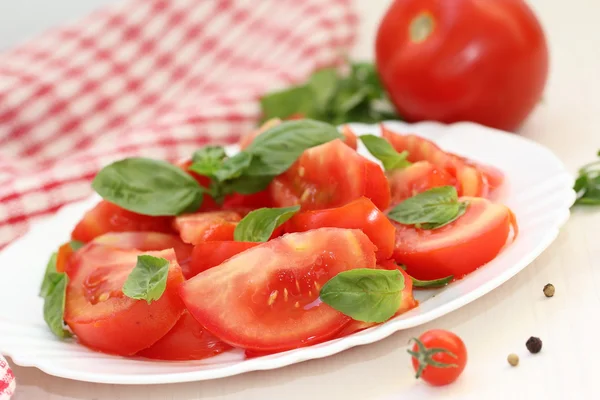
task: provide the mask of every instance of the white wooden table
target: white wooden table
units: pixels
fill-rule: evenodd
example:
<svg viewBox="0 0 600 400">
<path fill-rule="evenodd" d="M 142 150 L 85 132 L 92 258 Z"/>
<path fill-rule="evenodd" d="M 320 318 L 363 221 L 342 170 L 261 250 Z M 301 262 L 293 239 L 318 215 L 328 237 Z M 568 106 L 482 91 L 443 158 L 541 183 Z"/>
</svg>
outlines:
<svg viewBox="0 0 600 400">
<path fill-rule="evenodd" d="M 51 377 L 33 368 L 14 367 L 18 385 L 16 400 L 99 399 L 123 400 L 138 399 L 160 400 L 213 399 L 225 400 L 236 399 L 434 399 L 598 399 L 597 388 L 598 339 L 600 332 L 600 211 L 594 210 L 576 210 L 557 240 L 547 251 L 521 273 L 488 295 L 446 316 L 421 327 L 398 333 L 378 343 L 353 349 L 325 359 L 307 362 L 272 371 L 256 372 L 214 381 L 144 387 L 90 384 Z M 546 30 L 551 49 L 551 72 L 544 103 L 536 110 L 522 130 L 522 134 L 549 147 L 574 171 L 580 165 L 593 159 L 600 144 L 600 32 L 597 17 L 600 13 L 600 3 L 596 0 L 530 0 Z M 463 376 L 454 384 L 447 387 L 434 389 L 414 380 L 406 348 L 407 339 L 431 328 L 448 328 L 460 335 L 467 344 L 470 359 Z M 391 0 L 356 0 L 363 19 L 359 43 L 354 56 L 366 58 L 371 56 L 373 39 L 377 22 Z M 532 356 L 525 350 L 525 340 L 532 335 L 541 337 L 545 346 L 540 354 Z M 542 288 L 549 281 L 556 286 L 556 295 L 551 300 L 543 297 Z M 512 352 L 520 353 L 521 361 L 517 368 L 510 368 L 505 357 Z"/>
</svg>

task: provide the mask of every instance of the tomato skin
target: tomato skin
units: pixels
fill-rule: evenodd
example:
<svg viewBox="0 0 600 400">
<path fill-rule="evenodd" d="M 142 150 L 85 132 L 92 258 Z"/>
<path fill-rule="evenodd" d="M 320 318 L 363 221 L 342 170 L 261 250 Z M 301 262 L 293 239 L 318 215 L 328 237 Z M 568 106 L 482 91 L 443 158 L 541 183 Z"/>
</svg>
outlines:
<svg viewBox="0 0 600 400">
<path fill-rule="evenodd" d="M 468 120 L 508 131 L 517 129 L 540 100 L 548 76 L 548 50 L 544 33 L 534 14 L 523 0 L 456 0 L 448 3 L 435 0 L 396 0 L 388 10 L 380 24 L 376 40 L 376 62 L 382 81 L 399 113 L 408 121 L 433 120 L 449 123 Z M 427 29 L 428 20 L 431 28 Z"/>
<path fill-rule="evenodd" d="M 65 271 L 68 262 L 71 256 L 74 252 L 69 242 L 68 242 L 60 246 L 57 254 L 56 265 L 56 271 L 60 273 Z"/>
<path fill-rule="evenodd" d="M 166 233 L 172 233 L 173 229 L 171 226 L 173 217 L 160 217 L 140 215 L 124 209 L 116 205 L 103 200 L 97 204 L 94 208 L 88 211 L 74 229 L 71 235 L 72 239 L 86 243 L 103 234 L 111 232 L 144 231 L 150 231 Z"/>
<path fill-rule="evenodd" d="M 446 353 L 441 352 L 433 355 L 432 360 L 446 364 L 454 364 L 458 367 L 448 367 L 440 368 L 429 365 L 425 367 L 422 373 L 421 378 L 428 383 L 434 386 L 441 386 L 449 384 L 455 381 L 462 373 L 466 365 L 468 358 L 466 346 L 462 340 L 455 334 L 445 330 L 437 329 L 430 330 L 421 335 L 419 339 L 427 349 L 431 349 L 438 348 L 447 350 L 456 356 L 456 358 Z M 415 371 L 419 370 L 419 361 L 414 357 L 412 357 L 412 364 Z M 413 352 L 418 352 L 419 348 L 416 343 L 413 347 Z"/>
<path fill-rule="evenodd" d="M 390 258 L 394 249 L 395 235 L 395 228 L 386 216 L 368 199 L 363 197 L 341 207 L 328 209 L 301 212 L 297 214 L 289 220 L 286 228 L 288 232 L 302 232 L 325 227 L 333 227 L 351 229 L 360 229 L 365 233 L 377 248 L 376 256 L 378 260 L 386 260 Z"/>
<path fill-rule="evenodd" d="M 302 233 L 291 233 L 252 248 L 227 260 L 218 267 L 207 270 L 184 283 L 180 288 L 180 294 L 190 313 L 205 327 L 217 337 L 233 346 L 260 352 L 275 352 L 306 346 L 324 341 L 335 336 L 351 319 L 318 300 L 320 287 L 332 277 L 345 270 L 356 268 L 375 268 L 375 247 L 362 231 L 333 228 L 323 228 Z"/>
<path fill-rule="evenodd" d="M 206 331 L 186 310 L 172 329 L 164 336 L 151 346 L 137 353 L 137 355 L 151 359 L 168 360 L 199 360 L 211 357 L 233 348 Z"/>
<path fill-rule="evenodd" d="M 394 148 L 399 152 L 408 151 L 408 160 L 412 162 L 427 161 L 444 170 L 457 180 L 456 185 L 459 195 L 464 196 L 469 196 L 486 197 L 493 190 L 502 184 L 503 180 L 503 176 L 502 172 L 490 166 L 483 166 L 465 158 L 454 154 L 445 152 L 439 148 L 436 144 L 424 138 L 414 135 L 403 135 L 395 133 L 382 126 L 382 136 L 391 143 Z"/>
<path fill-rule="evenodd" d="M 183 242 L 195 245 L 207 241 L 233 240 L 234 231 L 237 224 L 241 219 L 240 214 L 234 211 L 213 211 L 209 212 L 203 212 L 183 215 L 176 217 L 173 225 L 176 231 L 178 231 Z"/>
<path fill-rule="evenodd" d="M 427 161 L 419 161 L 405 168 L 392 171 L 387 174 L 388 181 L 390 185 L 391 197 L 392 195 L 391 204 L 393 206 L 417 194 L 435 187 L 446 186 L 456 186 L 456 179 L 443 169 L 436 166 Z"/>
<path fill-rule="evenodd" d="M 177 293 L 177 289 L 184 279 L 173 249 L 159 252 L 140 252 L 133 250 L 122 250 L 94 243 L 90 243 L 76 252 L 69 263 L 66 271 L 69 278 L 66 294 L 64 319 L 81 343 L 91 348 L 102 352 L 126 356 L 134 354 L 158 341 L 162 337 L 173 327 L 185 309 Z M 128 298 L 122 292 L 122 286 L 128 275 L 135 266 L 138 254 L 148 254 L 169 260 L 170 264 L 166 288 L 161 298 L 149 304 L 145 301 Z M 102 299 L 102 295 L 107 295 L 107 299 Z"/>
<path fill-rule="evenodd" d="M 516 236 L 517 229 L 513 214 L 506 206 L 492 203 L 486 199 L 470 197 L 459 199 L 470 203 L 465 213 L 455 221 L 443 227 L 432 230 L 423 230 L 410 226 L 394 223 L 396 227 L 396 245 L 393 257 L 395 261 L 406 266 L 408 274 L 420 280 L 428 280 L 439 279 L 452 275 L 457 280 L 495 258 L 507 242 L 512 225 Z"/>
<path fill-rule="evenodd" d="M 306 150 L 297 161 L 284 173 L 279 176 L 271 183 L 270 188 L 274 205 L 278 207 L 285 207 L 300 204 L 303 210 L 315 210 L 342 206 L 363 196 L 369 198 L 380 209 L 385 209 L 389 206 L 390 196 L 389 187 L 382 169 L 375 163 L 361 156 L 340 140 L 335 140 Z"/>
<path fill-rule="evenodd" d="M 184 271 L 185 278 L 189 279 L 204 271 L 219 265 L 228 259 L 244 251 L 260 244 L 261 243 L 249 242 L 225 241 L 211 241 L 200 243 L 195 246 L 192 253 L 190 267 L 188 272 Z"/>
</svg>

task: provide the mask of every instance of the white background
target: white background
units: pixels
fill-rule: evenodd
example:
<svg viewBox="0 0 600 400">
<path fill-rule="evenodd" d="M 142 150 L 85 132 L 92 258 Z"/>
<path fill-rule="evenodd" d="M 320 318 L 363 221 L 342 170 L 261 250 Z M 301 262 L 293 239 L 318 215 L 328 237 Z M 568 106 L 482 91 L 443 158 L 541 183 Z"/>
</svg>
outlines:
<svg viewBox="0 0 600 400">
<path fill-rule="evenodd" d="M 422 327 L 398 333 L 378 343 L 349 350 L 333 357 L 303 363 L 273 371 L 255 372 L 216 381 L 149 387 L 98 385 L 53 378 L 35 369 L 15 367 L 18 385 L 16 400 L 77 399 L 220 399 L 408 399 L 597 399 L 597 364 L 600 360 L 597 339 L 600 335 L 600 246 L 599 242 L 600 210 L 577 210 L 555 243 L 535 262 L 516 277 L 491 293 L 463 308 Z M 580 165 L 593 159 L 600 145 L 600 29 L 598 22 L 600 4 L 597 0 L 530 0 L 546 30 L 551 50 L 551 73 L 544 100 L 520 133 L 548 146 L 574 171 Z M 447 387 L 434 389 L 414 380 L 405 350 L 408 339 L 429 328 L 446 328 L 458 333 L 467 343 L 470 359 L 466 370 L 458 382 Z M 0 0 L 0 49 L 61 21 L 70 19 L 111 0 Z M 355 0 L 362 18 L 359 42 L 354 53 L 355 57 L 370 58 L 377 23 L 390 0 Z M 540 336 L 545 344 L 541 354 L 528 356 L 524 343 L 530 335 Z M 556 287 L 556 297 L 547 300 L 541 292 L 546 282 L 552 282 Z M 508 367 L 506 355 L 515 351 L 522 357 L 518 368 Z"/>
</svg>

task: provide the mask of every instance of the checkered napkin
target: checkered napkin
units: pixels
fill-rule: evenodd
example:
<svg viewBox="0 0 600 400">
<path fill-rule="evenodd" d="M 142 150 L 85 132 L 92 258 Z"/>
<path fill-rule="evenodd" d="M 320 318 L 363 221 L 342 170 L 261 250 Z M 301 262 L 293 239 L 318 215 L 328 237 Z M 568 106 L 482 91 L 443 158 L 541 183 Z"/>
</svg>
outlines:
<svg viewBox="0 0 600 400">
<path fill-rule="evenodd" d="M 64 204 L 87 197 L 92 192 L 89 183 L 100 167 L 116 159 L 136 155 L 174 160 L 191 154 L 194 149 L 208 142 L 232 142 L 252 128 L 259 117 L 258 99 L 262 93 L 305 78 L 317 67 L 339 61 L 352 43 L 356 22 L 349 0 L 127 0 L 99 11 L 73 24 L 61 27 L 0 55 L 0 248 L 24 233 L 35 219 L 50 214 Z"/>
</svg>

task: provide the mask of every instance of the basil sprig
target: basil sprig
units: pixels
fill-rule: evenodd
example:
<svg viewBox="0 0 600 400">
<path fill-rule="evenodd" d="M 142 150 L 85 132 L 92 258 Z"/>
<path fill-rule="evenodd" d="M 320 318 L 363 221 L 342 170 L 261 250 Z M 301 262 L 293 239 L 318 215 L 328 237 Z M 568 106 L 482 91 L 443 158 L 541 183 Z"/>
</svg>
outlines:
<svg viewBox="0 0 600 400">
<path fill-rule="evenodd" d="M 220 203 L 225 196 L 232 193 L 251 194 L 265 189 L 274 177 L 286 171 L 306 149 L 343 137 L 334 126 L 314 120 L 297 120 L 284 122 L 269 129 L 257 137 L 247 149 L 229 158 L 222 146 L 206 146 L 195 153 L 190 167 L 192 171 L 211 178 L 211 188 L 204 188 L 191 176 L 179 168 L 166 162 L 143 158 L 130 158 L 115 162 L 102 169 L 97 175 L 92 184 L 93 189 L 106 200 L 126 209 L 140 214 L 153 216 L 172 215 L 196 211 L 201 205 L 205 192 Z"/>
<path fill-rule="evenodd" d="M 66 289 L 68 282 L 68 276 L 64 273 L 58 273 L 56 269 L 56 260 L 57 254 L 53 253 L 47 265 L 40 291 L 40 296 L 44 299 L 43 316 L 45 321 L 53 334 L 62 339 L 73 336 L 65 327 L 64 322 L 64 311 L 65 305 Z"/>
<path fill-rule="evenodd" d="M 404 151 L 401 153 L 397 152 L 393 147 L 386 139 L 373 135 L 362 135 L 359 137 L 369 152 L 376 158 L 381 161 L 385 170 L 388 171 L 404 168 L 412 164 L 407 160 L 408 152 Z"/>
<path fill-rule="evenodd" d="M 234 238 L 236 241 L 249 242 L 265 242 L 269 240 L 275 229 L 287 221 L 296 213 L 300 210 L 300 206 L 294 206 L 283 208 L 263 208 L 255 210 L 247 214 L 237 225 L 234 232 Z"/>
<path fill-rule="evenodd" d="M 356 122 L 373 123 L 388 119 L 400 119 L 391 104 L 381 83 L 375 66 L 371 63 L 351 63 L 347 73 L 342 73 L 334 68 L 327 68 L 316 71 L 305 83 L 279 91 L 270 93 L 261 98 L 261 105 L 264 121 L 277 117 L 284 119 L 297 115 L 338 125 L 348 122 Z"/>
<path fill-rule="evenodd" d="M 149 304 L 153 301 L 160 299 L 166 288 L 170 262 L 164 258 L 154 257 L 147 254 L 138 256 L 136 265 L 129 275 L 123 286 L 122 291 L 128 297 L 138 300 L 145 300 Z"/>
<path fill-rule="evenodd" d="M 143 215 L 158 216 L 176 215 L 197 210 L 201 205 L 203 197 L 203 189 L 195 179 L 180 168 L 164 161 L 136 157 L 124 159 L 113 163 L 102 169 L 96 176 L 92 183 L 92 187 L 102 198 L 123 208 Z"/>
<path fill-rule="evenodd" d="M 445 286 L 449 284 L 453 280 L 453 275 L 451 275 L 446 277 L 438 279 L 432 280 L 419 280 L 411 276 L 412 284 L 413 282 L 413 287 L 422 288 L 437 288 Z"/>
<path fill-rule="evenodd" d="M 389 211 L 388 217 L 397 222 L 408 225 L 414 225 L 418 228 L 425 229 L 436 229 L 444 226 L 454 221 L 464 214 L 468 206 L 468 202 L 459 202 L 456 188 L 452 186 L 442 186 L 433 188 L 407 199 L 402 202 Z"/>
<path fill-rule="evenodd" d="M 405 285 L 403 274 L 397 270 L 355 269 L 339 273 L 328 281 L 321 289 L 320 294 L 321 300 L 333 308 L 354 319 L 359 321 L 380 323 L 388 320 L 398 311 L 402 300 L 402 291 Z"/>
<path fill-rule="evenodd" d="M 592 162 L 585 165 L 579 169 L 577 178 L 574 185 L 574 190 L 577 195 L 575 204 L 584 205 L 600 205 L 600 160 Z M 600 151 L 596 154 L 600 157 Z"/>
</svg>

